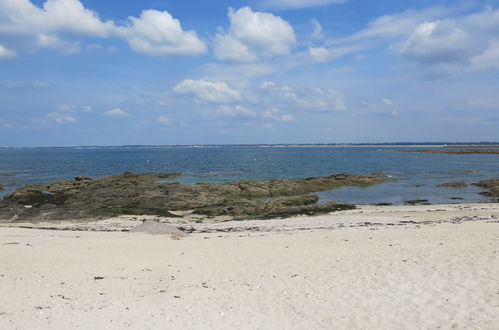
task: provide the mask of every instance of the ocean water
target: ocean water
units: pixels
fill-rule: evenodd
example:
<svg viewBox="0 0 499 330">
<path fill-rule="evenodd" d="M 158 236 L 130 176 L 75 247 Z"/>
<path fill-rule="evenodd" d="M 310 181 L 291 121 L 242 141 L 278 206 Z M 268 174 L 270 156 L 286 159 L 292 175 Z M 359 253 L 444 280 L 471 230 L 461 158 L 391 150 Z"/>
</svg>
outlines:
<svg viewBox="0 0 499 330">
<path fill-rule="evenodd" d="M 390 180 L 383 184 L 364 188 L 349 187 L 318 193 L 322 201 L 336 201 L 356 203 L 385 203 L 402 204 L 406 201 L 420 199 L 436 203 L 483 202 L 492 200 L 477 193 L 483 190 L 475 186 L 460 188 L 436 187 L 443 182 L 462 181 L 470 183 L 499 176 L 499 155 L 458 155 L 396 152 L 392 151 L 401 148 L 385 147 L 265 147 L 258 146 L 216 146 L 212 147 L 165 147 L 45 148 L 0 149 L 0 183 L 8 187 L 0 196 L 13 191 L 19 186 L 35 183 L 43 183 L 83 176 L 99 177 L 128 171 L 139 172 L 181 172 L 183 176 L 174 180 L 184 183 L 209 182 L 225 182 L 243 179 L 260 180 L 279 178 L 294 178 L 329 175 L 336 173 L 350 173 L 367 174 L 373 172 L 383 172 L 390 175 Z M 13 176 L 2 176 L 2 174 L 16 174 Z"/>
</svg>

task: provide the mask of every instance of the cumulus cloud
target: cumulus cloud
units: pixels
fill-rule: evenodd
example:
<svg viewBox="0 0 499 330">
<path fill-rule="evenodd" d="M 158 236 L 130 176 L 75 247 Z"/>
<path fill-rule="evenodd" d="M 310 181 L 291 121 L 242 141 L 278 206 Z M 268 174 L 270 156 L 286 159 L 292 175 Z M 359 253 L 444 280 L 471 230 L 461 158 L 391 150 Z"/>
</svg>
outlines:
<svg viewBox="0 0 499 330">
<path fill-rule="evenodd" d="M 242 117 L 253 118 L 257 117 L 257 112 L 244 106 L 240 105 L 230 106 L 232 105 L 222 105 L 217 108 L 216 113 L 216 114 L 228 116 L 233 117 Z"/>
<path fill-rule="evenodd" d="M 58 113 L 50 113 L 46 116 L 48 120 L 53 121 L 59 124 L 73 123 L 77 123 L 78 122 L 76 118 L 72 116 L 64 114 Z"/>
<path fill-rule="evenodd" d="M 144 10 L 139 18 L 133 17 L 129 17 L 130 25 L 119 29 L 119 34 L 126 38 L 131 48 L 137 52 L 153 56 L 172 55 L 191 55 L 202 54 L 206 52 L 206 46 L 202 40 L 200 40 L 195 31 L 184 31 L 178 19 L 173 18 L 171 14 L 165 11 L 149 10 Z"/>
<path fill-rule="evenodd" d="M 432 63 L 461 61 L 473 54 L 474 38 L 461 28 L 455 21 L 449 20 L 438 20 L 431 22 L 424 22 L 417 26 L 411 36 L 404 42 L 399 50 L 400 54 L 415 61 Z"/>
<path fill-rule="evenodd" d="M 187 79 L 173 87 L 173 92 L 177 95 L 182 96 L 193 97 L 196 101 L 217 104 L 226 104 L 238 101 L 241 99 L 240 91 L 232 89 L 224 82 L 215 81 L 197 80 Z"/>
<path fill-rule="evenodd" d="M 107 116 L 129 116 L 129 114 L 121 109 L 120 108 L 117 108 L 110 110 L 103 113 Z"/>
<path fill-rule="evenodd" d="M 346 104 L 344 94 L 333 89 L 325 88 L 299 88 L 290 86 L 274 84 L 276 83 L 266 81 L 260 86 L 263 94 L 263 98 L 270 104 L 277 104 L 282 107 L 303 109 L 315 111 L 342 111 L 346 110 Z"/>
<path fill-rule="evenodd" d="M 259 0 L 258 2 L 259 6 L 269 9 L 298 9 L 302 8 L 322 6 L 331 4 L 344 3 L 349 0 Z"/>
<path fill-rule="evenodd" d="M 418 10 L 409 10 L 399 13 L 381 16 L 369 23 L 367 27 L 353 34 L 343 37 L 326 40 L 324 45 L 311 47 L 308 50 L 308 55 L 314 62 L 321 62 L 332 61 L 347 55 L 353 54 L 383 45 L 393 45 L 409 37 L 416 27 L 424 21 L 436 19 L 443 17 L 452 13 L 448 8 L 436 7 L 431 7 Z"/>
<path fill-rule="evenodd" d="M 330 56 L 330 51 L 324 47 L 322 46 L 320 47 L 309 47 L 309 51 L 308 49 L 310 55 L 315 61 L 322 62 L 329 60 Z"/>
<path fill-rule="evenodd" d="M 160 123 L 164 125 L 168 125 L 170 122 L 170 120 L 168 116 L 164 115 L 160 115 L 156 120 Z"/>
<path fill-rule="evenodd" d="M 245 85 L 236 90 L 231 88 L 224 82 L 220 82 L 186 79 L 173 88 L 174 95 L 184 97 L 185 105 L 209 117 L 218 116 L 223 116 L 251 121 L 276 121 L 284 123 L 294 121 L 297 113 L 326 112 L 335 112 L 347 110 L 344 93 L 328 88 L 312 88 L 283 85 L 270 81 L 264 81 L 259 86 Z M 385 103 L 390 101 L 386 98 Z M 203 106 L 199 107 L 200 102 Z"/>
<path fill-rule="evenodd" d="M 396 116 L 399 114 L 397 108 L 392 100 L 388 98 L 381 98 L 383 99 L 368 101 L 363 101 L 355 107 L 355 113 L 358 115 L 381 115 L 385 116 L 387 115 L 392 116 Z"/>
<path fill-rule="evenodd" d="M 346 37 L 329 40 L 324 46 L 309 48 L 308 52 L 310 57 L 318 62 L 331 60 L 356 51 L 356 46 L 360 50 L 373 48 L 382 45 L 387 45 L 392 52 L 406 59 L 424 66 L 430 73 L 426 76 L 437 76 L 463 72 L 499 68 L 499 9 L 488 7 L 476 13 L 463 12 L 457 7 L 434 7 L 417 10 L 410 10 L 395 14 L 382 16 L 369 23 L 367 28 Z"/>
<path fill-rule="evenodd" d="M 263 57 L 268 57 L 289 54 L 291 46 L 295 43 L 296 39 L 294 31 L 290 24 L 281 18 L 270 13 L 260 12 L 253 12 L 251 8 L 247 7 L 243 7 L 236 11 L 230 8 L 228 14 L 230 22 L 229 31 L 218 33 L 215 38 L 214 52 L 216 57 L 221 60 L 226 60 L 244 62 L 251 62 Z"/>
<path fill-rule="evenodd" d="M 102 22 L 96 13 L 86 8 L 77 0 L 48 0 L 44 3 L 42 8 L 37 7 L 28 0 L 4 0 L 0 2 L 0 40 L 5 39 L 14 46 L 21 49 L 43 47 L 58 48 L 65 52 L 74 52 L 78 46 L 73 40 L 64 40 L 62 34 L 69 37 L 78 35 L 83 36 L 106 37 L 111 33 L 114 28 L 114 24 L 110 21 Z"/>
<path fill-rule="evenodd" d="M 437 68 L 445 68 L 449 71 L 460 72 L 494 69 L 499 68 L 499 9 L 488 8 L 480 12 L 442 20 L 426 21 L 417 26 L 409 37 L 401 45 L 398 50 L 402 56 L 421 64 L 438 64 Z"/>
<path fill-rule="evenodd" d="M 282 122 L 289 122 L 294 120 L 294 116 L 291 114 L 283 114 L 281 115 L 277 109 L 274 109 L 270 110 L 263 112 L 262 117 L 268 119 L 270 119 Z"/>
<path fill-rule="evenodd" d="M 71 111 L 77 108 L 75 107 L 77 106 L 73 105 L 64 104 L 59 106 L 58 105 L 58 110 L 63 111 Z"/>
<path fill-rule="evenodd" d="M 8 49 L 7 48 L 0 44 L 0 60 L 11 59 L 17 56 L 16 52 L 13 51 Z"/>
<path fill-rule="evenodd" d="M 112 21 L 102 21 L 96 12 L 86 8 L 79 0 L 47 0 L 41 8 L 36 6 L 29 0 L 1 0 L 0 5 L 0 59 L 11 58 L 15 56 L 17 50 L 26 51 L 41 48 L 51 48 L 60 50 L 64 54 L 70 54 L 80 51 L 81 37 L 107 38 L 116 37 L 125 39 L 134 51 L 153 56 L 172 55 L 193 55 L 205 53 L 206 47 L 203 41 L 199 39 L 195 32 L 182 30 L 179 20 L 172 17 L 170 13 L 153 10 L 144 10 L 139 18 L 130 17 L 124 26 L 118 26 Z"/>
<path fill-rule="evenodd" d="M 448 8 L 438 7 L 431 7 L 418 10 L 408 10 L 403 12 L 387 15 L 380 16 L 368 24 L 367 28 L 346 37 L 331 40 L 331 44 L 340 44 L 357 41 L 369 42 L 371 46 L 375 45 L 377 42 L 388 41 L 395 38 L 406 37 L 411 34 L 418 25 L 425 21 L 429 21 L 441 18 L 451 14 L 454 12 Z"/>
</svg>

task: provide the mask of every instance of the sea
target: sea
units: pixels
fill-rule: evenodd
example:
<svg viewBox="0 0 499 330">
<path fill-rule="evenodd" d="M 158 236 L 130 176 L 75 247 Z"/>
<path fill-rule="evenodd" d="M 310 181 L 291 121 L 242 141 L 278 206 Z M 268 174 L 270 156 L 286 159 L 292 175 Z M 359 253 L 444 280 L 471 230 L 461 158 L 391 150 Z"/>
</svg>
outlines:
<svg viewBox="0 0 499 330">
<path fill-rule="evenodd" d="M 97 178 L 129 171 L 143 173 L 160 173 L 181 172 L 182 176 L 172 180 L 187 184 L 202 182 L 226 182 L 238 180 L 266 180 L 278 178 L 299 178 L 325 176 L 337 173 L 349 173 L 366 174 L 374 172 L 385 172 L 389 177 L 386 183 L 367 187 L 347 187 L 318 193 L 321 202 L 334 201 L 362 204 L 387 203 L 401 205 L 410 200 L 425 200 L 430 204 L 445 203 L 488 202 L 498 200 L 478 194 L 484 189 L 471 185 L 460 188 L 437 187 L 444 182 L 464 181 L 469 184 L 482 180 L 499 177 L 499 154 L 440 154 L 409 152 L 398 152 L 402 149 L 414 149 L 418 147 L 368 146 L 258 146 L 230 146 L 164 146 L 41 148 L 0 148 L 0 183 L 7 188 L 0 192 L 0 198 L 23 185 L 45 183 L 82 176 Z"/>
</svg>

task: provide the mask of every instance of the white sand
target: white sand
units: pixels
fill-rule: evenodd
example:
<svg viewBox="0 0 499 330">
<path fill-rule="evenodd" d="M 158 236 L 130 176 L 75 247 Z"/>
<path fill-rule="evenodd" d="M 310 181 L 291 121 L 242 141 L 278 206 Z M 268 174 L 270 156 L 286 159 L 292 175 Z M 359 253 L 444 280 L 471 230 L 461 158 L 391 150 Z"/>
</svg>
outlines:
<svg viewBox="0 0 499 330">
<path fill-rule="evenodd" d="M 175 240 L 169 236 L 119 232 L 81 232 L 0 227 L 0 329 L 27 329 L 40 328 L 63 329 L 78 327 L 86 329 L 121 328 L 225 329 L 229 328 L 296 329 L 331 328 L 340 329 L 434 329 L 438 328 L 477 329 L 499 329 L 499 214 L 498 204 L 469 205 L 453 206 L 365 208 L 322 217 L 264 221 L 259 222 L 263 231 L 245 231 L 233 233 L 199 233 Z M 211 225 L 234 228 L 234 222 Z M 367 221 L 382 225 L 357 226 Z M 418 223 L 400 223 L 408 219 Z"/>
</svg>

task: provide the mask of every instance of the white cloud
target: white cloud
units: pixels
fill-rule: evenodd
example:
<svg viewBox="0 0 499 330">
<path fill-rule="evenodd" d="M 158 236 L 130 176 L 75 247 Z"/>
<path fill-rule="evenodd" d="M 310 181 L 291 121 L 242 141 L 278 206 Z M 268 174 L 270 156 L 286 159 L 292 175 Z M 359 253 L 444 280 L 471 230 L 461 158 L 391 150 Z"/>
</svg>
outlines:
<svg viewBox="0 0 499 330">
<path fill-rule="evenodd" d="M 94 109 L 90 106 L 83 106 L 82 108 L 84 112 L 92 112 L 93 110 Z"/>
<path fill-rule="evenodd" d="M 470 14 L 463 11 L 459 5 L 454 7 L 434 7 L 417 10 L 410 10 L 395 14 L 381 16 L 370 23 L 367 28 L 346 37 L 329 40 L 326 47 L 309 48 L 309 56 L 316 61 L 323 61 L 354 52 L 356 46 L 361 50 L 386 45 L 394 53 L 423 66 L 428 77 L 499 68 L 499 10 L 492 7 L 487 7 L 481 11 Z M 335 55 L 331 55 L 333 51 L 337 51 Z"/>
<path fill-rule="evenodd" d="M 307 55 L 315 62 L 325 62 L 335 60 L 344 56 L 357 53 L 366 50 L 367 46 L 358 44 L 360 45 L 352 45 L 333 47 L 328 48 L 323 46 L 317 47 L 309 47 Z"/>
<path fill-rule="evenodd" d="M 33 28 L 32 33 L 49 33 L 61 30 L 68 32 L 104 37 L 108 35 L 114 27 L 112 21 L 102 22 L 96 13 L 86 8 L 77 0 L 48 0 L 44 3 L 42 8 L 35 6 L 28 0 L 3 0 L 0 4 L 0 20 L 1 18 L 0 31 L 4 31 L 7 29 L 20 32 L 26 32 Z"/>
<path fill-rule="evenodd" d="M 357 115 L 385 115 L 396 116 L 399 114 L 397 109 L 394 103 L 391 99 L 387 98 L 383 98 L 379 100 L 369 101 L 362 101 L 359 105 L 355 107 L 355 111 Z"/>
<path fill-rule="evenodd" d="M 438 20 L 431 22 L 423 22 L 417 27 L 412 34 L 402 45 L 399 51 L 401 55 L 416 61 L 426 63 L 451 62 L 463 60 L 467 58 L 474 52 L 473 37 L 457 25 L 455 21 L 449 20 Z"/>
<path fill-rule="evenodd" d="M 173 18 L 171 14 L 165 11 L 164 12 L 152 10 L 144 10 L 141 14 L 140 18 L 133 17 L 129 17 L 131 24 L 127 27 L 120 28 L 118 33 L 124 37 L 128 42 L 131 48 L 137 52 L 143 53 L 151 56 L 174 55 L 194 55 L 206 53 L 206 46 L 203 41 L 199 39 L 195 31 L 184 31 L 178 19 Z"/>
<path fill-rule="evenodd" d="M 481 54 L 474 56 L 470 59 L 470 65 L 469 69 L 473 71 L 477 70 L 481 71 L 489 69 L 499 69 L 499 40 L 495 40 L 490 42 L 487 49 Z"/>
<path fill-rule="evenodd" d="M 63 104 L 63 105 L 58 106 L 58 110 L 63 111 L 71 111 L 75 109 L 77 107 L 74 105 Z"/>
<path fill-rule="evenodd" d="M 344 37 L 331 39 L 326 41 L 324 46 L 315 48 L 311 47 L 308 52 L 310 57 L 314 60 L 320 62 L 334 60 L 346 55 L 356 53 L 383 45 L 390 45 L 394 48 L 400 48 L 400 42 L 411 35 L 416 27 L 423 22 L 438 19 L 454 13 L 450 8 L 435 7 L 418 10 L 409 10 L 394 14 L 380 16 L 368 24 L 367 28 L 363 29 L 356 33 Z"/>
<path fill-rule="evenodd" d="M 349 0 L 259 0 L 258 2 L 261 7 L 271 9 L 297 9 L 311 7 L 321 6 L 338 3 L 344 3 Z"/>
<path fill-rule="evenodd" d="M 448 8 L 436 7 L 432 7 L 419 10 L 409 10 L 399 13 L 381 16 L 369 23 L 367 28 L 344 38 L 334 39 L 330 41 L 333 44 L 341 44 L 356 41 L 370 41 L 372 47 L 376 42 L 390 40 L 394 38 L 405 37 L 409 36 L 416 27 L 423 22 L 440 18 L 453 14 L 453 10 Z"/>
<path fill-rule="evenodd" d="M 66 40 L 62 37 L 70 39 L 78 35 L 82 36 L 107 37 L 114 30 L 114 24 L 110 21 L 102 22 L 96 13 L 86 8 L 77 0 L 48 0 L 44 3 L 42 8 L 37 7 L 28 0 L 1 0 L 0 5 L 0 41 L 3 35 L 12 45 L 21 49 L 42 47 L 56 48 L 68 53 L 75 52 L 79 44 L 73 40 Z"/>
<path fill-rule="evenodd" d="M 120 108 L 117 108 L 104 112 L 105 115 L 110 116 L 129 116 L 129 114 L 121 109 Z"/>
<path fill-rule="evenodd" d="M 405 40 L 399 48 L 399 53 L 409 59 L 422 64 L 438 64 L 437 68 L 444 68 L 451 73 L 481 70 L 495 69 L 499 68 L 499 9 L 494 9 L 490 7 L 480 12 L 447 19 L 424 22 L 416 27 L 410 37 Z"/>
<path fill-rule="evenodd" d="M 394 104 L 393 103 L 392 100 L 387 98 L 383 98 L 382 100 L 381 98 L 381 101 L 385 106 L 390 107 Z"/>
<path fill-rule="evenodd" d="M 224 82 L 211 81 L 186 79 L 174 87 L 173 90 L 176 95 L 193 97 L 195 99 L 200 102 L 204 102 L 218 104 L 226 104 L 238 101 L 241 99 L 241 95 L 239 91 L 232 89 Z"/>
<path fill-rule="evenodd" d="M 262 97 L 266 103 L 278 107 L 282 107 L 292 109 L 302 109 L 314 111 L 342 111 L 346 110 L 346 105 L 345 98 L 343 93 L 329 88 L 300 88 L 282 85 L 278 85 L 272 82 L 267 81 L 260 86 L 263 93 Z"/>
<path fill-rule="evenodd" d="M 58 113 L 48 113 L 46 117 L 50 120 L 55 122 L 59 124 L 72 123 L 77 123 L 77 119 L 74 117 L 69 115 Z"/>
<path fill-rule="evenodd" d="M 222 105 L 217 108 L 216 114 L 228 116 L 233 117 L 242 117 L 253 118 L 257 116 L 257 112 L 248 108 L 244 106 L 238 105 L 233 106 L 227 105 Z"/>
<path fill-rule="evenodd" d="M 320 47 L 309 47 L 309 51 L 308 49 L 309 54 L 315 61 L 320 62 L 324 62 L 329 60 L 330 58 L 330 51 L 324 47 L 322 46 Z"/>
<path fill-rule="evenodd" d="M 17 56 L 16 52 L 13 51 L 8 49 L 7 48 L 0 44 L 0 60 L 11 59 Z"/>
<path fill-rule="evenodd" d="M 216 35 L 214 49 L 215 55 L 218 59 L 243 62 L 248 62 L 255 61 L 262 57 L 269 57 L 279 55 L 285 55 L 290 53 L 290 47 L 295 43 L 296 39 L 294 31 L 290 24 L 281 18 L 270 13 L 260 12 L 254 12 L 248 7 L 244 7 L 236 11 L 230 8 L 228 14 L 230 25 L 228 32 L 221 32 Z"/>
<path fill-rule="evenodd" d="M 170 120 L 168 116 L 164 115 L 160 115 L 156 120 L 160 123 L 164 125 L 168 125 L 170 122 Z"/>
<path fill-rule="evenodd" d="M 281 115 L 277 109 L 271 109 L 273 110 L 265 111 L 262 115 L 262 117 L 268 119 L 270 119 L 282 122 L 289 122 L 294 120 L 295 119 L 293 115 L 291 114 L 285 114 Z"/>
<path fill-rule="evenodd" d="M 324 35 L 322 33 L 322 27 L 320 23 L 319 23 L 317 19 L 311 19 L 310 21 L 313 26 L 313 31 L 311 35 L 312 38 L 317 39 L 323 39 L 324 37 Z"/>
<path fill-rule="evenodd" d="M 153 56 L 174 55 L 193 55 L 205 53 L 206 49 L 204 42 L 197 37 L 196 32 L 182 30 L 179 20 L 174 18 L 167 11 L 144 10 L 139 18 L 129 17 L 127 26 L 118 26 L 112 21 L 102 21 L 97 13 L 84 7 L 80 0 L 47 0 L 41 8 L 36 6 L 29 0 L 0 0 L 0 59 L 14 57 L 17 51 L 29 51 L 40 48 L 51 48 L 60 50 L 64 54 L 72 54 L 80 51 L 81 37 L 108 38 L 115 37 L 124 38 L 134 51 Z M 91 43 L 87 49 L 100 48 L 99 44 Z M 112 47 L 108 51 L 115 51 Z"/>
</svg>

